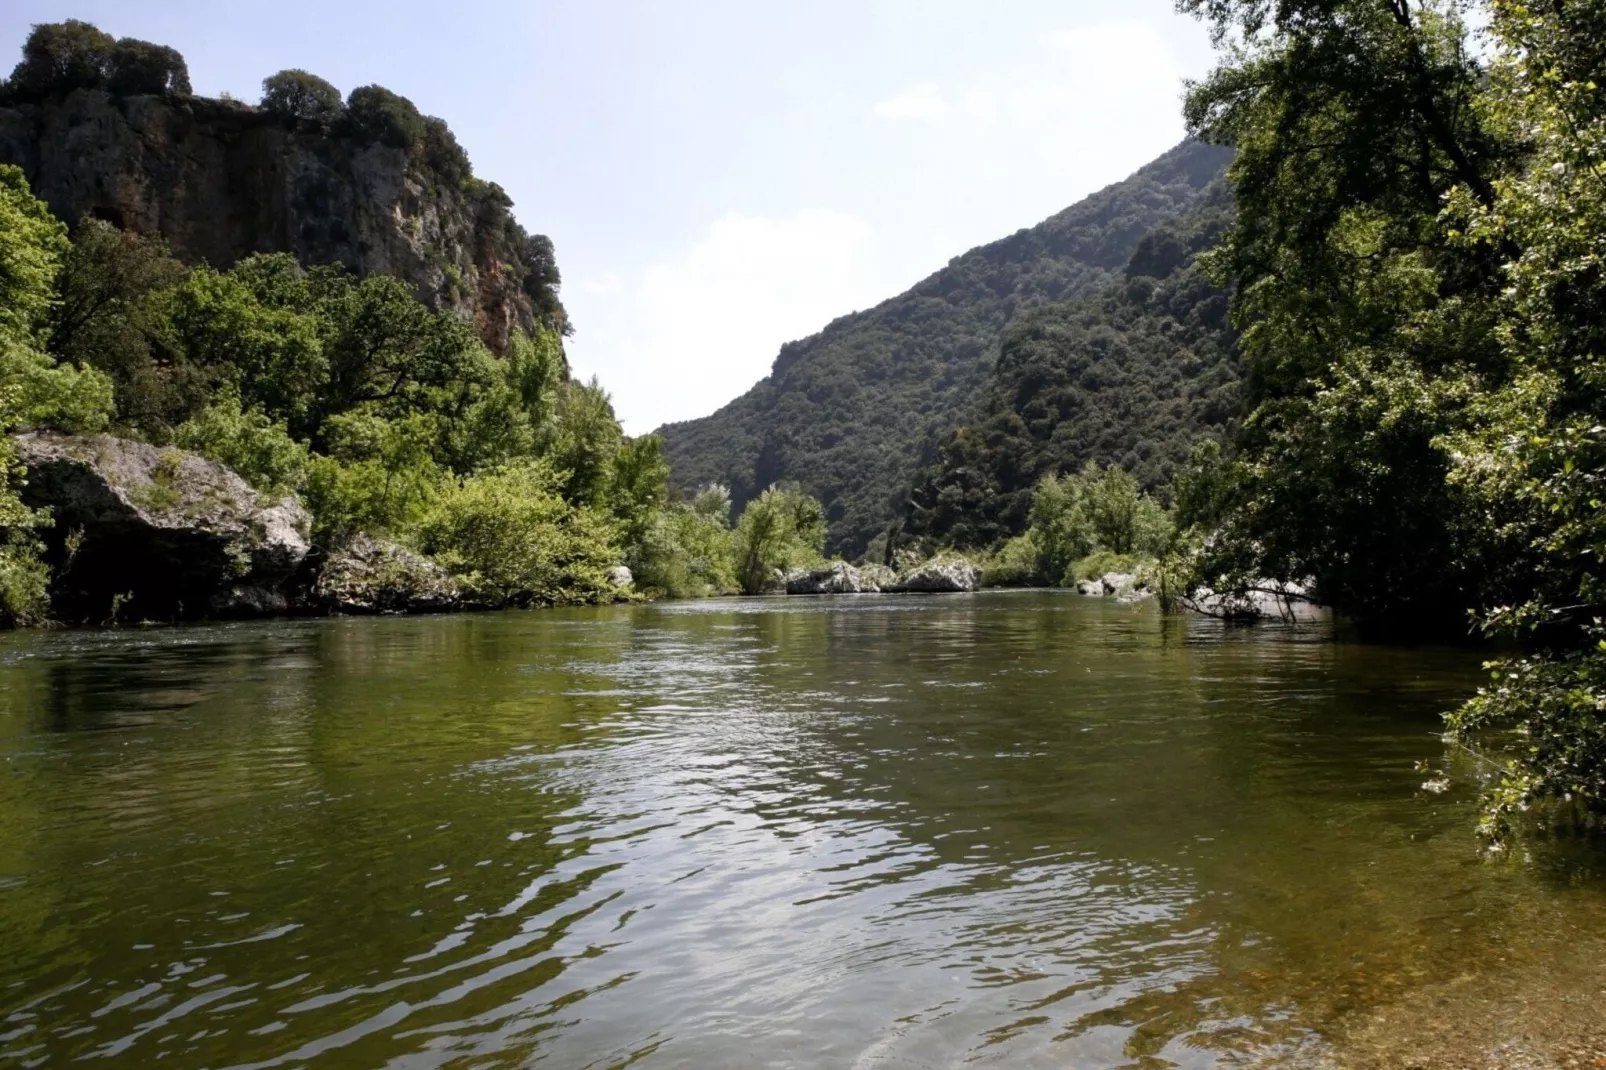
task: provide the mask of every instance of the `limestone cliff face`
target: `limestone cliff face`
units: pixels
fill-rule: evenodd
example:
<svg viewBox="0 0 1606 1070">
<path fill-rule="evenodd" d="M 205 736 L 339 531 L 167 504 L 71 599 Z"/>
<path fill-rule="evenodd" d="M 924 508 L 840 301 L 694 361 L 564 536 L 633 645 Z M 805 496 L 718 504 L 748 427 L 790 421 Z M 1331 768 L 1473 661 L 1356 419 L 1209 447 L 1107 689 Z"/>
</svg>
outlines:
<svg viewBox="0 0 1606 1070">
<path fill-rule="evenodd" d="M 138 232 L 162 234 L 181 260 L 224 268 L 254 252 L 290 252 L 306 264 L 340 263 L 360 273 L 384 273 L 406 279 L 430 307 L 454 310 L 473 321 L 487 344 L 500 351 L 513 328 L 531 329 L 536 319 L 531 261 L 540 255 L 509 213 L 511 203 L 497 186 L 476 180 L 446 181 L 403 149 L 368 143 L 323 124 L 279 118 L 238 102 L 174 96 L 115 96 L 99 90 L 80 89 L 48 102 L 0 108 L 0 162 L 21 166 L 38 196 L 71 225 L 87 214 Z"/>
</svg>

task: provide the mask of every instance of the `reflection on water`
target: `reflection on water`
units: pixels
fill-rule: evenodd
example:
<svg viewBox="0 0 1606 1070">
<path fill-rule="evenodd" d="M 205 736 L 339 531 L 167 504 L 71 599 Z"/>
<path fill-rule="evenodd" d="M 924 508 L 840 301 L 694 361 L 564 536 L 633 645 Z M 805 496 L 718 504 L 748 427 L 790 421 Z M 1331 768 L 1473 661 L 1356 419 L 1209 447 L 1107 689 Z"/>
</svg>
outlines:
<svg viewBox="0 0 1606 1070">
<path fill-rule="evenodd" d="M 1252 1056 L 1302 1064 L 1406 1049 L 1432 1019 L 1499 1023 L 1501 1008 L 1593 1008 L 1606 992 L 1606 866 L 1580 844 L 1540 844 L 1506 863 L 1483 859 L 1470 833 L 1473 786 L 1424 795 L 1415 762 L 1450 762 L 1436 714 L 1477 682 L 1475 656 L 1333 643 L 1318 632 L 1239 630 L 1046 592 L 946 598 L 777 599 L 427 619 L 350 620 L 136 632 L 10 636 L 0 656 L 0 1057 L 21 1066 L 105 1056 L 113 1065 L 254 1066 L 853 1067 L 1216 1065 Z"/>
</svg>

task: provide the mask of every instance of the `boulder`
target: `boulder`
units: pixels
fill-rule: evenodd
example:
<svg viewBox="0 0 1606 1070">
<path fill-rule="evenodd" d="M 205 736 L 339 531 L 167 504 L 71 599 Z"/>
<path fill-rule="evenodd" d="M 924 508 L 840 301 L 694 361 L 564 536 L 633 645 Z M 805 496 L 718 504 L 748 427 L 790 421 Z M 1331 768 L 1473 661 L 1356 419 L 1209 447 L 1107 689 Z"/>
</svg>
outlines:
<svg viewBox="0 0 1606 1070">
<path fill-rule="evenodd" d="M 796 569 L 788 573 L 786 589 L 789 595 L 827 595 L 873 593 L 879 590 L 877 586 L 866 581 L 859 569 L 839 560 L 817 568 Z"/>
<path fill-rule="evenodd" d="M 633 585 L 634 578 L 631 570 L 627 566 L 619 565 L 609 569 L 607 576 L 608 582 L 616 588 L 624 588 Z"/>
<path fill-rule="evenodd" d="M 980 581 L 980 569 L 970 562 L 961 560 L 931 562 L 913 569 L 900 576 L 891 590 L 924 593 L 951 592 L 972 592 L 978 589 Z"/>
<path fill-rule="evenodd" d="M 1135 574 L 1108 572 L 1099 577 L 1099 582 L 1105 595 L 1112 596 L 1123 596 L 1135 588 L 1137 581 Z"/>
<path fill-rule="evenodd" d="M 81 437 L 46 434 L 25 434 L 13 437 L 18 457 L 27 474 L 21 497 L 30 507 L 50 509 L 55 525 L 46 533 L 47 559 L 53 567 L 52 611 L 61 620 L 96 623 L 118 620 L 169 620 L 219 616 L 256 616 L 284 611 L 283 586 L 309 554 L 310 516 L 295 499 L 261 495 L 229 468 L 195 454 L 102 435 Z"/>
<path fill-rule="evenodd" d="M 465 607 L 460 585 L 446 569 L 424 555 L 391 541 L 360 535 L 329 554 L 322 566 L 312 589 L 312 605 L 327 612 L 359 614 L 448 612 Z"/>
<path fill-rule="evenodd" d="M 1332 616 L 1329 609 L 1316 603 L 1309 585 L 1260 579 L 1238 589 L 1217 592 L 1209 588 L 1200 588 L 1177 600 L 1182 608 L 1204 615 L 1234 621 L 1279 620 L 1290 623 L 1326 620 Z"/>
</svg>

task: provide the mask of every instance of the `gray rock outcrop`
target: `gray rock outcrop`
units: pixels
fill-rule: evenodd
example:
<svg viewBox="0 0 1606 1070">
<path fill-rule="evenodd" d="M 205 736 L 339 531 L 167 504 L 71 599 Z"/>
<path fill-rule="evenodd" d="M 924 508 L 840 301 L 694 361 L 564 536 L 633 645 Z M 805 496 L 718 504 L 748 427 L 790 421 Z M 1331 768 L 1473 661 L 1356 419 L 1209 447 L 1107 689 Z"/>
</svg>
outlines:
<svg viewBox="0 0 1606 1070">
<path fill-rule="evenodd" d="M 607 574 L 608 582 L 616 588 L 626 588 L 632 586 L 634 582 L 633 572 L 627 566 L 619 565 L 610 569 Z"/>
<path fill-rule="evenodd" d="M 421 554 L 391 541 L 361 535 L 328 554 L 312 588 L 313 607 L 329 612 L 346 614 L 418 613 L 449 612 L 463 607 L 463 594 L 455 578 L 440 565 Z"/>
<path fill-rule="evenodd" d="M 46 533 L 47 557 L 54 568 L 51 611 L 61 620 L 99 623 L 111 620 L 168 620 L 220 616 L 256 616 L 284 611 L 287 604 L 282 588 L 308 555 L 311 518 L 294 498 L 272 499 L 258 493 L 229 468 L 195 454 L 107 436 L 80 437 L 26 433 L 13 439 L 27 474 L 21 497 L 30 507 L 50 509 L 55 525 Z"/>
<path fill-rule="evenodd" d="M 799 569 L 791 571 L 787 577 L 787 593 L 794 595 L 829 595 L 875 593 L 880 587 L 865 579 L 860 569 L 839 560 L 817 568 Z"/>
<path fill-rule="evenodd" d="M 1309 585 L 1268 580 L 1259 580 L 1237 590 L 1217 591 L 1203 587 L 1179 599 L 1182 608 L 1207 616 L 1236 621 L 1279 620 L 1290 623 L 1324 620 L 1331 616 L 1331 610 L 1316 603 Z"/>
<path fill-rule="evenodd" d="M 401 148 L 369 143 L 320 122 L 287 120 L 236 101 L 184 96 L 115 95 L 96 89 L 77 89 L 60 98 L 0 108 L 0 162 L 21 166 L 37 196 L 70 225 L 88 215 L 143 234 L 160 234 L 182 261 L 224 268 L 255 252 L 289 252 L 305 265 L 339 263 L 360 274 L 380 273 L 402 277 L 431 308 L 452 310 L 475 324 L 484 341 L 500 352 L 513 329 L 529 330 L 538 316 L 529 288 L 539 284 L 542 255 L 511 219 L 507 195 L 489 183 L 465 184 L 432 173 L 421 159 Z"/>
<path fill-rule="evenodd" d="M 980 587 L 980 569 L 971 562 L 960 560 L 930 562 L 902 574 L 890 589 L 895 591 L 917 593 L 974 592 Z"/>
</svg>

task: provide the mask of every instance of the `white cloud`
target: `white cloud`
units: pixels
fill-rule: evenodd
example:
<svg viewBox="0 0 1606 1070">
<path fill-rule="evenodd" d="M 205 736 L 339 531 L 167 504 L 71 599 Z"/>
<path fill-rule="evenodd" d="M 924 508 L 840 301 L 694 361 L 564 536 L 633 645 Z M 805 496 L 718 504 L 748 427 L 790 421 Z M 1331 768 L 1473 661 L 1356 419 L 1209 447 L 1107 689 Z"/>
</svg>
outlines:
<svg viewBox="0 0 1606 1070">
<path fill-rule="evenodd" d="M 908 87 L 895 95 L 874 104 L 873 112 L 878 117 L 898 121 L 930 121 L 940 119 L 948 114 L 949 106 L 939 86 L 933 82 L 925 82 Z"/>
<path fill-rule="evenodd" d="M 665 422 L 703 416 L 765 376 L 782 343 L 815 332 L 832 319 L 875 300 L 875 283 L 868 269 L 870 229 L 861 219 L 838 212 L 811 210 L 778 219 L 731 214 L 711 224 L 689 250 L 650 267 L 623 287 L 592 286 L 578 279 L 569 304 L 581 329 L 569 348 L 578 373 L 600 375 L 630 433 L 644 433 Z"/>
<path fill-rule="evenodd" d="M 1008 167 L 1023 181 L 1038 177 L 1060 181 L 1062 171 L 1078 171 L 1089 155 L 1112 155 L 1109 150 L 1138 138 L 1151 139 L 1157 125 L 1174 128 L 1180 136 L 1179 95 L 1183 71 L 1177 54 L 1154 24 L 1137 21 L 1111 21 L 1077 27 L 1040 37 L 1014 64 L 983 71 L 947 84 L 924 81 L 874 105 L 876 116 L 893 119 L 945 120 L 944 141 L 979 163 L 956 163 L 947 173 L 968 167 Z"/>
</svg>

